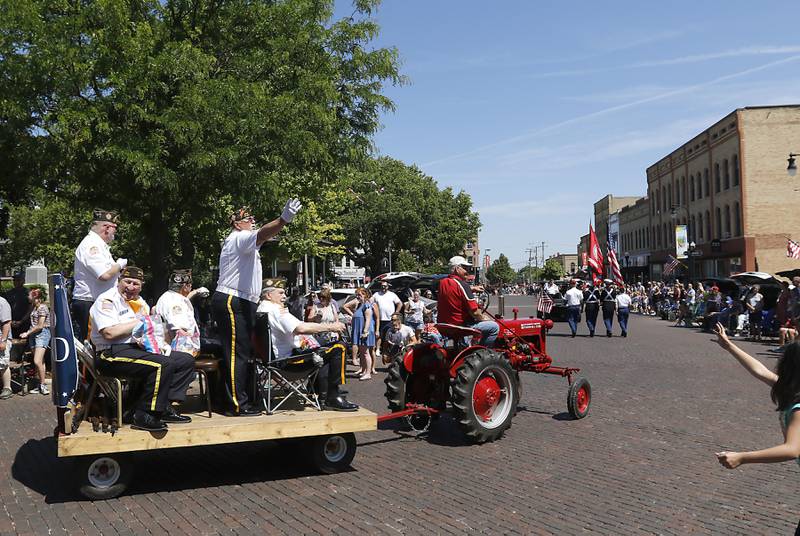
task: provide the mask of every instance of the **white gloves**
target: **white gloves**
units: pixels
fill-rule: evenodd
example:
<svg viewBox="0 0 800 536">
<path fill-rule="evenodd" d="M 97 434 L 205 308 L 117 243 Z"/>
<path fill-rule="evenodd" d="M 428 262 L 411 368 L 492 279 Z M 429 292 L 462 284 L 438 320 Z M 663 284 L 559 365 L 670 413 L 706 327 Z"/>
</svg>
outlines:
<svg viewBox="0 0 800 536">
<path fill-rule="evenodd" d="M 127 265 L 127 259 L 123 258 L 118 258 L 116 262 L 120 267 L 120 270 L 124 270 Z"/>
<path fill-rule="evenodd" d="M 284 207 L 281 215 L 281 219 L 288 224 L 292 221 L 295 216 L 300 210 L 303 207 L 299 200 L 295 198 L 287 201 Z"/>
<path fill-rule="evenodd" d="M 200 287 L 195 290 L 195 291 L 197 295 L 204 298 L 208 296 L 211 292 L 205 287 Z"/>
</svg>

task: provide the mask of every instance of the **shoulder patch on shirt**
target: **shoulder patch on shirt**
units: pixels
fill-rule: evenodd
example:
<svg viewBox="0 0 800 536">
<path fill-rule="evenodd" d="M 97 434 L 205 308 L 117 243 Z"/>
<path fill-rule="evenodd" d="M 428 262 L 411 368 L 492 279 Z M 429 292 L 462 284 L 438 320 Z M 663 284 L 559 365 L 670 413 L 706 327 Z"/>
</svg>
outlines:
<svg viewBox="0 0 800 536">
<path fill-rule="evenodd" d="M 100 252 L 99 248 L 96 246 L 92 246 L 89 250 L 89 254 L 93 256 L 96 255 L 98 255 Z"/>
<path fill-rule="evenodd" d="M 109 311 L 109 312 L 113 310 L 113 304 L 112 300 L 104 299 L 101 304 L 101 310 L 104 311 Z"/>
<path fill-rule="evenodd" d="M 172 307 L 172 313 L 177 315 L 182 313 L 182 308 L 180 305 L 176 305 Z"/>
</svg>

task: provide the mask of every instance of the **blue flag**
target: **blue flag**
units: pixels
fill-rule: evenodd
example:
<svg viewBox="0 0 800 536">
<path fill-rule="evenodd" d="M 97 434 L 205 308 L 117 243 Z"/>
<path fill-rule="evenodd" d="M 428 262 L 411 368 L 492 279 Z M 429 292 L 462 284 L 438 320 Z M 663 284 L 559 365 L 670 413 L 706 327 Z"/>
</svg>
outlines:
<svg viewBox="0 0 800 536">
<path fill-rule="evenodd" d="M 77 388 L 79 376 L 78 371 L 78 361 L 74 342 L 73 329 L 63 274 L 56 274 L 51 277 L 52 312 L 51 319 L 51 329 L 53 329 L 53 336 L 51 344 L 51 353 L 53 357 L 52 376 L 52 391 L 53 403 L 58 407 L 66 407 Z"/>
</svg>

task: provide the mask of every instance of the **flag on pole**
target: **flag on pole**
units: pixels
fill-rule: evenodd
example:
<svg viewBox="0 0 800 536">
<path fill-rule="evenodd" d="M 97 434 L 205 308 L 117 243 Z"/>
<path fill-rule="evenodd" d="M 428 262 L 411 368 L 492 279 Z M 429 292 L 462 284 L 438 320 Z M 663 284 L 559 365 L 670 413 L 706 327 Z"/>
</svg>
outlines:
<svg viewBox="0 0 800 536">
<path fill-rule="evenodd" d="M 787 257 L 795 259 L 800 259 L 800 244 L 792 240 L 787 238 L 788 241 L 787 246 Z"/>
<path fill-rule="evenodd" d="M 669 262 L 665 265 L 663 274 L 666 276 L 669 275 L 681 264 L 680 261 L 671 255 L 668 255 Z"/>
<path fill-rule="evenodd" d="M 600 285 L 605 276 L 604 259 L 597 240 L 597 237 L 591 224 L 589 228 L 590 233 L 589 252 L 587 260 L 588 264 L 591 269 L 593 281 L 596 286 Z"/>
<path fill-rule="evenodd" d="M 549 314 L 553 307 L 554 302 L 547 292 L 541 290 L 539 296 L 537 307 L 537 311 L 542 312 Z"/>
<path fill-rule="evenodd" d="M 608 254 L 610 269 L 612 277 L 614 283 L 620 287 L 624 287 L 624 282 L 623 277 L 621 273 L 620 266 L 617 258 L 616 253 L 613 247 L 609 247 L 607 252 Z"/>
</svg>

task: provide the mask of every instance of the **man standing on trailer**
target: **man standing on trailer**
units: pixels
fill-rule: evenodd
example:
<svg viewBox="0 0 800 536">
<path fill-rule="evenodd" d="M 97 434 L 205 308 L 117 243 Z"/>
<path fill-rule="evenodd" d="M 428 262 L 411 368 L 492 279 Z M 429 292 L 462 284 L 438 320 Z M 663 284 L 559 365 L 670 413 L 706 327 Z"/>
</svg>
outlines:
<svg viewBox="0 0 800 536">
<path fill-rule="evenodd" d="M 72 309 L 74 318 L 77 323 L 78 330 L 75 336 L 82 342 L 88 338 L 88 326 L 91 307 L 100 294 L 114 287 L 117 281 L 119 274 L 127 265 L 127 259 L 120 258 L 115 261 L 111 255 L 109 245 L 114 239 L 119 222 L 119 218 L 117 212 L 100 209 L 93 209 L 93 221 L 89 231 L 75 251 L 74 270 L 74 283 Z"/>
<path fill-rule="evenodd" d="M 222 365 L 225 385 L 231 416 L 249 416 L 258 415 L 262 412 L 251 403 L 247 395 L 248 377 L 248 363 L 252 357 L 251 337 L 255 324 L 255 315 L 262 288 L 262 269 L 259 249 L 266 241 L 275 236 L 293 219 L 302 206 L 298 199 L 287 200 L 280 217 L 256 229 L 255 220 L 247 206 L 235 211 L 230 217 L 231 232 L 223 243 L 219 263 L 219 277 L 217 287 L 211 302 L 212 316 L 217 324 L 224 354 Z"/>
</svg>

